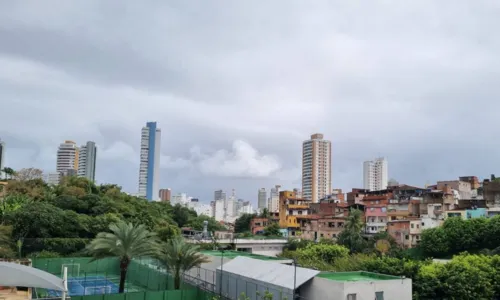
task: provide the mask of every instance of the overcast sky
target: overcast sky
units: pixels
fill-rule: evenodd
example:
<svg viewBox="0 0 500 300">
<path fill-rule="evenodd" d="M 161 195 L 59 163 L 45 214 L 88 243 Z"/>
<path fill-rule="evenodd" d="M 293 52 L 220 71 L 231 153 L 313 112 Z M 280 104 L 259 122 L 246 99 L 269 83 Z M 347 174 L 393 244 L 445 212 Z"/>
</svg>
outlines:
<svg viewBox="0 0 500 300">
<path fill-rule="evenodd" d="M 389 160 L 389 176 L 403 183 L 420 186 L 440 180 L 450 180 L 462 175 L 476 175 L 482 178 L 499 171 L 500 61 L 500 1 L 461 0 L 299 1 L 185 1 L 55 1 L 1 1 L 0 9 L 0 138 L 7 143 L 6 165 L 16 169 L 33 166 L 48 171 L 54 171 L 57 145 L 68 138 L 82 144 L 91 139 L 98 144 L 97 179 L 99 183 L 118 183 L 128 192 L 137 192 L 141 127 L 148 121 L 157 121 L 162 131 L 161 186 L 209 201 L 215 189 L 236 190 L 237 196 L 256 202 L 258 188 L 280 184 L 285 188 L 301 187 L 301 142 L 317 131 L 332 141 L 333 187 L 348 189 L 362 186 L 362 162 L 383 155 Z"/>
</svg>

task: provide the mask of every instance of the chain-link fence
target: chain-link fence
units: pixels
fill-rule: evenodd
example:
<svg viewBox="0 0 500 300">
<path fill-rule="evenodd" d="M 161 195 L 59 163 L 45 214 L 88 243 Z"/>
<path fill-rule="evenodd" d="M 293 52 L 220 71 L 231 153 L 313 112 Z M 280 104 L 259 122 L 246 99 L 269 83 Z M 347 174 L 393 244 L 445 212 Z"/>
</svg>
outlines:
<svg viewBox="0 0 500 300">
<path fill-rule="evenodd" d="M 125 284 L 125 294 L 118 294 L 120 271 L 118 258 L 109 258 L 93 261 L 89 258 L 34 258 L 33 266 L 62 278 L 64 268 L 67 268 L 69 296 L 74 300 L 166 300 L 213 300 L 217 299 L 224 300 L 235 299 L 268 300 L 290 300 L 294 299 L 293 290 L 271 285 L 234 274 L 215 269 L 220 266 L 218 265 L 212 269 L 202 268 L 194 268 L 182 274 L 181 289 L 175 290 L 173 277 L 167 271 L 157 260 L 150 258 L 143 258 L 135 259 L 129 264 Z M 33 298 L 44 299 L 53 299 L 60 298 L 59 292 L 40 289 L 34 289 Z M 295 299 L 306 300 L 299 296 L 299 289 L 295 294 Z"/>
</svg>

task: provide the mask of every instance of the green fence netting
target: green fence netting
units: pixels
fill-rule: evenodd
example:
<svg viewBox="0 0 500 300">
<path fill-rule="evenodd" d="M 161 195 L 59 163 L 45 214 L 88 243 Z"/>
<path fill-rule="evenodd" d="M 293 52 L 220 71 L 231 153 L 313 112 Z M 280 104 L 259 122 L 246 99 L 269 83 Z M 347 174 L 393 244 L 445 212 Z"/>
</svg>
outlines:
<svg viewBox="0 0 500 300">
<path fill-rule="evenodd" d="M 68 276 L 69 278 L 74 277 L 85 277 L 85 275 L 96 274 L 106 275 L 107 274 L 116 276 L 119 275 L 119 262 L 118 258 L 107 258 L 94 261 L 87 257 L 83 257 L 79 258 L 34 258 L 32 261 L 33 267 L 40 269 L 60 277 L 62 277 L 63 268 L 67 267 Z"/>
<path fill-rule="evenodd" d="M 132 261 L 128 268 L 126 280 L 126 287 L 127 293 L 121 294 L 108 293 L 97 295 L 71 295 L 71 299 L 82 300 L 155 300 L 178 299 L 194 300 L 197 299 L 211 299 L 208 293 L 198 289 L 194 286 L 181 281 L 181 290 L 174 290 L 174 282 L 173 277 L 157 264 L 155 260 L 146 258 Z M 77 278 L 84 281 L 93 276 L 101 276 L 118 285 L 120 275 L 119 262 L 119 258 L 106 258 L 93 261 L 88 257 L 68 257 L 64 258 L 33 258 L 32 263 L 33 267 L 43 270 L 62 278 L 64 267 L 67 267 L 68 279 Z M 35 293 L 37 298 L 45 298 L 48 294 L 47 290 L 38 289 Z M 192 296 L 194 293 L 196 297 Z"/>
<path fill-rule="evenodd" d="M 178 290 L 156 291 L 136 292 L 132 293 L 116 294 L 109 294 L 86 296 L 72 296 L 70 300 L 212 300 L 214 296 L 213 294 L 200 290 L 194 289 L 190 289 L 188 290 Z"/>
</svg>

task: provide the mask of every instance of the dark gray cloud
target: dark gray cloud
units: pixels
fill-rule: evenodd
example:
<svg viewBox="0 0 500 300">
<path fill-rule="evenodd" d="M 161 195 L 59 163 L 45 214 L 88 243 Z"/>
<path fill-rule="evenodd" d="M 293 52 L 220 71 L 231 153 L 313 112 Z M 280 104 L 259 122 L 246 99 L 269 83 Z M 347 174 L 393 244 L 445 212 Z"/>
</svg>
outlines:
<svg viewBox="0 0 500 300">
<path fill-rule="evenodd" d="M 451 179 L 461 175 L 487 176 L 495 171 L 495 162 L 500 161 L 499 142 L 495 137 L 497 115 L 500 110 L 498 77 L 500 72 L 500 37 L 493 32 L 499 25 L 500 5 L 495 1 L 380 1 L 365 3 L 338 1 L 274 1 L 270 3 L 214 1 L 100 1 L 70 2 L 61 0 L 53 2 L 8 1 L 0 4 L 0 138 L 8 142 L 7 161 L 14 168 L 34 166 L 50 171 L 54 169 L 57 145 L 67 138 L 82 143 L 93 139 L 99 146 L 97 179 L 101 182 L 117 182 L 130 192 L 136 191 L 140 129 L 147 121 L 156 120 L 162 129 L 162 159 L 161 186 L 209 200 L 214 189 L 235 189 L 242 198 L 255 200 L 258 188 L 281 184 L 287 188 L 300 187 L 300 145 L 311 133 L 322 132 L 333 144 L 333 186 L 346 189 L 362 186 L 362 161 L 379 156 L 388 157 L 390 176 L 406 183 L 420 186 L 441 179 Z"/>
</svg>

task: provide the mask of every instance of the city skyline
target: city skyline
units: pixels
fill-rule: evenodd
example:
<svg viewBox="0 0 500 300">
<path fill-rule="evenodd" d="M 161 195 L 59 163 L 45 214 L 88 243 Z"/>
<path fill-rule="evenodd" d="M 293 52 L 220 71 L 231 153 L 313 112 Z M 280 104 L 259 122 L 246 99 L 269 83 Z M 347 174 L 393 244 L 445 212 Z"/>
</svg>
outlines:
<svg viewBox="0 0 500 300">
<path fill-rule="evenodd" d="M 363 186 L 362 161 L 382 155 L 390 159 L 390 176 L 401 183 L 418 186 L 471 174 L 483 177 L 496 172 L 490 167 L 500 160 L 497 140 L 491 138 L 500 91 L 494 75 L 500 71 L 499 37 L 485 33 L 497 24 L 495 4 L 475 3 L 475 9 L 463 9 L 463 0 L 452 6 L 441 2 L 419 1 L 401 3 L 371 2 L 359 7 L 356 3 L 332 1 L 310 5 L 277 1 L 258 6 L 236 1 L 229 6 L 211 2 L 203 3 L 204 18 L 198 18 L 191 4 L 182 2 L 174 8 L 159 2 L 145 6 L 140 3 L 127 3 L 127 10 L 117 10 L 112 2 L 102 7 L 91 2 L 68 2 L 50 7 L 41 3 L 24 4 L 10 1 L 0 4 L 0 74 L 2 113 L 0 121 L 0 137 L 6 144 L 4 165 L 15 169 L 33 167 L 52 172 L 56 164 L 55 149 L 64 140 L 93 141 L 99 146 L 96 177 L 97 183 L 115 183 L 131 194 L 137 194 L 140 150 L 140 130 L 148 120 L 156 120 L 162 129 L 163 144 L 160 155 L 159 187 L 170 187 L 174 193 L 185 192 L 206 201 L 212 198 L 215 189 L 236 190 L 240 197 L 256 202 L 258 188 L 281 184 L 283 189 L 301 188 L 301 143 L 313 133 L 320 132 L 332 143 L 332 188 L 349 189 Z"/>
</svg>

